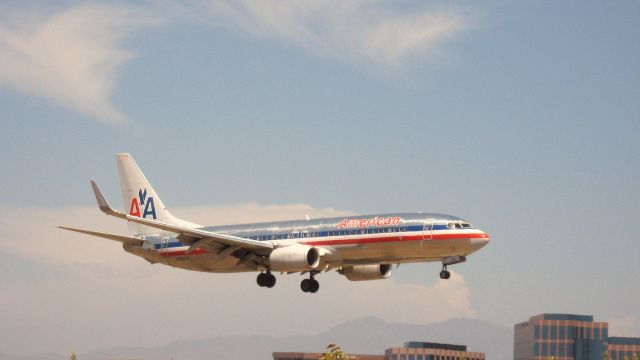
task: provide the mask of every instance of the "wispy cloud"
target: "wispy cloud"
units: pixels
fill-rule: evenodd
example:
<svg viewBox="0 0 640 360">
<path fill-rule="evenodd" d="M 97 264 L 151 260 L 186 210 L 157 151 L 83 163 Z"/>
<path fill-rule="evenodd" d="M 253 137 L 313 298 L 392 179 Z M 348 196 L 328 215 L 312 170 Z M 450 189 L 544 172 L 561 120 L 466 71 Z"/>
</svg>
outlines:
<svg viewBox="0 0 640 360">
<path fill-rule="evenodd" d="M 99 4 L 87 4 L 73 7 L 51 14 L 44 14 L 39 11 L 5 11 L 0 21 L 0 83 L 22 92 L 47 98 L 66 107 L 103 121 L 112 123 L 121 121 L 125 118 L 112 104 L 110 98 L 116 79 L 118 67 L 133 56 L 133 53 L 124 49 L 122 43 L 134 28 L 156 24 L 158 20 L 142 8 Z"/>
<path fill-rule="evenodd" d="M 425 6 L 421 2 L 397 4 L 376 0 L 341 1 L 337 0 L 323 1 L 267 0 L 263 1 L 245 0 L 240 1 L 218 0 L 193 1 L 197 15 L 202 21 L 223 24 L 233 29 L 238 29 L 257 36 L 266 36 L 291 42 L 306 49 L 315 54 L 351 62 L 373 64 L 379 66 L 396 66 L 413 57 L 419 57 L 425 60 L 433 60 L 437 55 L 439 46 L 457 36 L 471 24 L 466 10 L 452 6 L 442 7 Z"/>
<path fill-rule="evenodd" d="M 197 23 L 213 26 L 222 26 L 251 36 L 271 38 L 294 44 L 316 55 L 351 63 L 359 67 L 372 65 L 377 68 L 398 68 L 411 58 L 429 62 L 437 58 L 440 45 L 454 38 L 468 28 L 470 21 L 466 11 L 453 6 L 435 8 L 423 5 L 419 2 L 396 4 L 378 0 L 337 1 L 247 0 L 194 0 L 186 3 L 168 0 L 132 6 L 94 3 L 77 5 L 55 12 L 42 10 L 20 11 L 3 7 L 0 17 L 0 84 L 30 95 L 40 96 L 99 120 L 110 123 L 122 122 L 125 117 L 112 103 L 111 96 L 117 81 L 118 68 L 135 55 L 133 51 L 125 48 L 123 44 L 138 28 L 174 21 L 190 24 Z"/>
<path fill-rule="evenodd" d="M 69 225 L 125 233 L 127 227 L 121 221 L 102 215 L 96 207 L 44 209 L 0 209 L 0 254 L 14 266 L 1 268 L 9 273 L 0 274 L 2 289 L 0 307 L 11 310 L 0 314 L 0 346 L 4 351 L 23 354 L 52 351 L 65 352 L 72 348 L 81 351 L 124 344 L 142 346 L 166 343 L 177 339 L 267 333 L 276 336 L 317 333 L 345 320 L 374 315 L 388 321 L 411 323 L 427 323 L 462 317 L 476 317 L 470 303 L 470 291 L 463 277 L 453 272 L 449 281 L 436 280 L 431 284 L 401 284 L 392 279 L 366 282 L 351 282 L 334 272 L 320 274 L 321 290 L 312 296 L 299 291 L 300 274 L 278 275 L 278 284 L 273 290 L 255 286 L 255 274 L 216 274 L 192 272 L 161 265 L 149 265 L 146 261 L 124 252 L 118 243 L 55 229 L 56 225 Z M 206 224 L 257 221 L 291 218 L 304 218 L 305 212 L 311 216 L 340 216 L 350 212 L 331 209 L 317 209 L 307 205 L 276 205 L 241 204 L 221 207 L 175 208 L 176 215 Z M 257 306 L 270 311 L 260 311 L 260 316 L 247 316 L 247 310 Z M 50 274 L 34 274 L 33 266 L 52 270 Z M 157 330 L 170 324 L 172 331 L 158 334 Z M 86 323 L 95 324 L 93 332 L 86 332 Z M 308 310 L 314 308 L 331 308 L 330 312 Z M 29 281 L 7 280 L 27 276 Z M 38 338 L 38 345 L 33 345 L 32 338 Z M 293 319 L 290 314 L 305 314 Z M 211 319 L 215 319 L 215 326 L 211 326 Z"/>
</svg>

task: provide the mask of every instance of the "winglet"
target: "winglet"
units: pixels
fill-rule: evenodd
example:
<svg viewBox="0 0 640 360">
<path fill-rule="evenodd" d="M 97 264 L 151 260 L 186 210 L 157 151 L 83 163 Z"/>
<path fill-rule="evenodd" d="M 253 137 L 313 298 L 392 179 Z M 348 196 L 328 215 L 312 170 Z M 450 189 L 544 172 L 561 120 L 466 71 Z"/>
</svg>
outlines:
<svg viewBox="0 0 640 360">
<path fill-rule="evenodd" d="M 102 212 L 108 215 L 115 215 L 117 212 L 111 208 L 111 207 L 102 192 L 98 186 L 95 181 L 91 180 L 91 185 L 95 196 L 99 207 Z"/>
</svg>

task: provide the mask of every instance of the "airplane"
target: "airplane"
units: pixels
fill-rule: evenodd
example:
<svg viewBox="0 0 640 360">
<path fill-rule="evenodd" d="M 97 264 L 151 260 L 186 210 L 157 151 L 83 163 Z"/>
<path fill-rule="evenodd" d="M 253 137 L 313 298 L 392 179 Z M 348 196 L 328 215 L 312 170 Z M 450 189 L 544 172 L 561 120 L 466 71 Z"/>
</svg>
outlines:
<svg viewBox="0 0 640 360">
<path fill-rule="evenodd" d="M 100 210 L 107 215 L 126 220 L 128 224 L 129 236 L 61 226 L 62 229 L 121 242 L 125 251 L 143 258 L 152 264 L 159 263 L 188 270 L 217 273 L 258 272 L 256 283 L 261 287 L 272 288 L 276 283 L 274 272 L 309 274 L 299 285 L 304 293 L 317 293 L 320 285 L 315 276 L 333 269 L 351 281 L 386 279 L 391 275 L 393 264 L 441 261 L 440 279 L 450 279 L 449 265 L 465 262 L 468 255 L 484 247 L 491 240 L 488 234 L 473 227 L 468 221 L 449 215 L 425 213 L 394 213 L 283 221 L 206 227 L 172 216 L 129 153 L 116 154 L 121 191 L 127 213 L 113 209 L 95 182 L 90 182 Z"/>
</svg>

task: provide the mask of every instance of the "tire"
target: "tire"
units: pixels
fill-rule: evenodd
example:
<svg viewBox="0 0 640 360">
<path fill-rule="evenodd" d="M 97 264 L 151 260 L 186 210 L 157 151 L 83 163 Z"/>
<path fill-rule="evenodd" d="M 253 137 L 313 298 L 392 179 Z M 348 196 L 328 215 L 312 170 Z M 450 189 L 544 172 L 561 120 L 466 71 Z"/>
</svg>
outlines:
<svg viewBox="0 0 640 360">
<path fill-rule="evenodd" d="M 306 293 L 306 292 L 310 292 L 310 289 L 311 291 L 313 285 L 312 284 L 310 279 L 304 279 L 303 281 L 302 279 L 300 286 L 302 291 Z"/>
<path fill-rule="evenodd" d="M 259 274 L 258 275 L 256 281 L 259 287 L 265 287 L 267 283 L 267 281 L 268 275 L 265 273 L 261 273 Z"/>
<path fill-rule="evenodd" d="M 276 278 L 273 274 L 269 273 L 268 272 L 266 279 L 268 281 L 266 281 L 265 285 L 267 288 L 271 288 L 275 286 L 276 282 Z"/>
<path fill-rule="evenodd" d="M 310 290 L 311 293 L 316 293 L 319 289 L 320 286 L 318 281 L 314 279 L 311 281 L 312 286 Z"/>
</svg>

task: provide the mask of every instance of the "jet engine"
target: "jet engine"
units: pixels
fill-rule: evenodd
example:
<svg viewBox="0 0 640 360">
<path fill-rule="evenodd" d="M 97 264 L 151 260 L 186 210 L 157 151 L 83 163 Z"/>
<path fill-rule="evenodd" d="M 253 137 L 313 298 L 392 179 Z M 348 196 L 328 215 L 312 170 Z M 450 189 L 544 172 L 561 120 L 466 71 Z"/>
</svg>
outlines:
<svg viewBox="0 0 640 360">
<path fill-rule="evenodd" d="M 314 270 L 320 265 L 320 254 L 317 248 L 305 245 L 291 245 L 274 249 L 269 256 L 271 270 L 275 271 L 292 272 Z"/>
<path fill-rule="evenodd" d="M 349 281 L 358 281 L 371 280 L 386 279 L 391 275 L 392 271 L 392 265 L 388 264 L 379 264 L 375 265 L 359 265 L 347 267 L 342 268 L 339 272 L 346 277 Z"/>
</svg>

